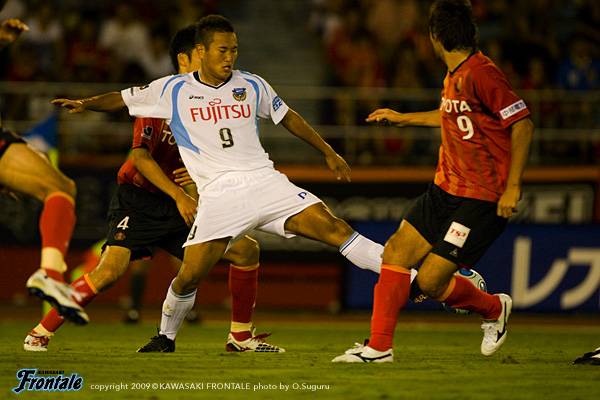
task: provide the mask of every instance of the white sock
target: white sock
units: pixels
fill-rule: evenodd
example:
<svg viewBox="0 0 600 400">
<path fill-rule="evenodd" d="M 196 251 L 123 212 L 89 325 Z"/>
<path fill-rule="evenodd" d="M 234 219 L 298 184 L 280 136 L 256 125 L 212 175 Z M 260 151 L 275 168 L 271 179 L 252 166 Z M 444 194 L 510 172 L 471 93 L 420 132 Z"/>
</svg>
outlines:
<svg viewBox="0 0 600 400">
<path fill-rule="evenodd" d="M 379 274 L 381 270 L 382 257 L 384 247 L 359 234 L 357 231 L 339 248 L 340 253 L 355 265 L 362 269 L 365 269 L 373 271 Z"/>
<path fill-rule="evenodd" d="M 172 287 L 170 286 L 162 308 L 161 329 L 160 333 L 166 335 L 169 339 L 174 340 L 181 325 L 186 315 L 193 307 L 196 295 L 196 291 L 190 294 L 183 296 L 176 295 L 172 290 Z"/>
<path fill-rule="evenodd" d="M 41 263 L 40 268 L 53 270 L 62 273 L 66 272 L 67 266 L 64 261 L 64 257 L 62 253 L 57 248 L 51 247 L 46 247 L 41 249 Z"/>
<path fill-rule="evenodd" d="M 410 270 L 411 274 L 411 283 L 415 280 L 418 273 L 418 271 L 414 268 Z"/>
</svg>

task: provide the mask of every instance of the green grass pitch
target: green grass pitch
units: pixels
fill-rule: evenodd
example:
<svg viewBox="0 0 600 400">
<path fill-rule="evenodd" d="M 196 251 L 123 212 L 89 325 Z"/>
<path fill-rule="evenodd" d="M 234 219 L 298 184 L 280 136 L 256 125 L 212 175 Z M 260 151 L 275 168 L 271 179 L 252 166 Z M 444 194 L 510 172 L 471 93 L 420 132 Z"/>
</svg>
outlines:
<svg viewBox="0 0 600 400">
<path fill-rule="evenodd" d="M 46 353 L 24 352 L 21 341 L 37 322 L 37 317 L 28 322 L 23 318 L 0 320 L 0 398 L 50 399 L 59 398 L 86 399 L 280 399 L 294 398 L 319 399 L 487 399 L 600 399 L 600 367 L 571 365 L 574 359 L 600 345 L 600 323 L 596 315 L 587 322 L 566 317 L 550 322 L 543 318 L 522 316 L 510 321 L 507 342 L 494 356 L 482 357 L 479 348 L 482 336 L 479 320 L 473 316 L 454 316 L 441 311 L 400 317 L 395 336 L 395 362 L 391 364 L 331 364 L 332 359 L 369 335 L 369 313 L 332 316 L 297 314 L 256 318 L 258 333 L 275 332 L 267 341 L 285 348 L 285 354 L 239 354 L 225 352 L 228 323 L 225 317 L 204 320 L 200 325 L 183 325 L 177 340 L 177 352 L 170 354 L 139 354 L 134 351 L 146 343 L 156 332 L 155 322 L 149 322 L 133 326 L 111 321 L 94 320 L 94 312 L 89 313 L 93 321 L 88 327 L 64 326 L 52 340 Z M 64 371 L 65 377 L 75 373 L 83 379 L 81 391 L 47 392 L 24 391 L 17 395 L 10 390 L 18 386 L 17 371 L 28 368 L 40 371 Z M 99 384 L 108 389 L 100 392 Z"/>
</svg>

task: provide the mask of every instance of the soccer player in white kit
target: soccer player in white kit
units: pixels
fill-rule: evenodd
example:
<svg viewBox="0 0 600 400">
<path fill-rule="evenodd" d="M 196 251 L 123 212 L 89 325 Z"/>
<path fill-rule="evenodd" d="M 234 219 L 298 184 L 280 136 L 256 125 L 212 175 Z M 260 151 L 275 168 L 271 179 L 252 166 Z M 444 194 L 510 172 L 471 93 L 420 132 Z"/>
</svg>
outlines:
<svg viewBox="0 0 600 400">
<path fill-rule="evenodd" d="M 258 76 L 233 69 L 238 53 L 237 39 L 232 24 L 222 16 L 210 15 L 199 20 L 196 36 L 196 50 L 201 60 L 201 70 L 192 73 L 161 78 L 143 87 L 137 87 L 80 100 L 56 99 L 54 103 L 70 109 L 71 114 L 86 110 L 111 111 L 127 106 L 132 116 L 163 118 L 169 125 L 176 139 L 184 164 L 197 185 L 199 193 L 198 213 L 187 241 L 183 263 L 178 275 L 172 283 L 163 306 L 160 336 L 173 340 L 185 315 L 193 306 L 197 287 L 228 248 L 253 229 L 288 237 L 299 235 L 338 247 L 343 255 L 356 265 L 379 273 L 383 247 L 358 234 L 344 221 L 334 216 L 319 198 L 289 182 L 286 176 L 277 172 L 259 140 L 258 118 L 270 118 L 276 124 L 280 123 L 290 132 L 310 144 L 324 155 L 328 166 L 339 181 L 342 177 L 349 181 L 349 166 L 319 135 L 306 121 L 284 103 L 265 80 Z M 251 326 L 239 328 L 250 330 Z"/>
</svg>

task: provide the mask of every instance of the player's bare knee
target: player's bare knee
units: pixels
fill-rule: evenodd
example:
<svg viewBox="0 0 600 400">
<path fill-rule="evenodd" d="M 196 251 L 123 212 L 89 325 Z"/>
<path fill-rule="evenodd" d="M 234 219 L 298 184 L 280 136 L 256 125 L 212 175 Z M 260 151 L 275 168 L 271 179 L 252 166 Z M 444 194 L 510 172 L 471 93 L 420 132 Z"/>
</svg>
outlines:
<svg viewBox="0 0 600 400">
<path fill-rule="evenodd" d="M 391 255 L 396 255 L 401 253 L 405 250 L 402 247 L 402 243 L 398 240 L 396 240 L 396 236 L 394 234 L 386 243 L 384 247 L 384 255 L 388 254 Z M 402 265 L 405 267 L 412 267 L 412 265 Z"/>
<path fill-rule="evenodd" d="M 70 196 L 75 200 L 76 199 L 77 191 L 76 185 L 74 181 L 72 179 L 65 177 L 64 181 L 63 179 L 62 189 L 66 194 Z"/>
<path fill-rule="evenodd" d="M 120 268 L 118 268 L 100 264 L 100 265 L 93 270 L 90 274 L 92 281 L 96 287 L 96 289 L 102 292 L 110 288 L 116 284 L 124 274 L 125 270 L 121 272 Z"/>
<path fill-rule="evenodd" d="M 55 190 L 53 191 L 59 191 L 64 193 L 71 197 L 74 201 L 77 193 L 77 189 L 74 181 L 71 179 L 65 176 L 63 176 L 57 184 Z"/>
<path fill-rule="evenodd" d="M 433 299 L 438 297 L 442 295 L 447 288 L 447 284 L 446 284 L 433 276 L 428 276 L 419 272 L 416 278 L 418 284 L 424 294 Z"/>
<path fill-rule="evenodd" d="M 234 263 L 235 265 L 246 266 L 253 265 L 258 263 L 260 258 L 260 247 L 257 241 L 249 238 L 249 240 L 245 244 L 244 248 L 244 252 L 240 258 L 239 263 Z"/>
</svg>

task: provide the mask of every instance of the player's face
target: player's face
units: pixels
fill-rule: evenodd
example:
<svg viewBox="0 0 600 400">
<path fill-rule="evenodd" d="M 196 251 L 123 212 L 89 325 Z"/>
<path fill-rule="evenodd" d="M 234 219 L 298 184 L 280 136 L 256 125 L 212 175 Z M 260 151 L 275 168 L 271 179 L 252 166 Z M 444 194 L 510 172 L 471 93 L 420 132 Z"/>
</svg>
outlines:
<svg viewBox="0 0 600 400">
<path fill-rule="evenodd" d="M 200 73 L 203 81 L 212 85 L 216 86 L 222 83 L 229 77 L 233 70 L 234 64 L 237 58 L 238 45 L 236 35 L 233 33 L 216 32 L 213 37 L 213 41 L 207 49 L 201 44 L 197 45 L 197 50 L 201 63 L 201 69 Z"/>
</svg>

